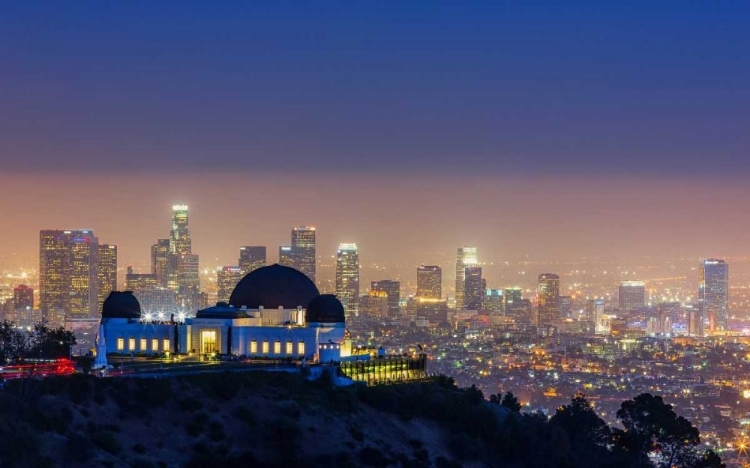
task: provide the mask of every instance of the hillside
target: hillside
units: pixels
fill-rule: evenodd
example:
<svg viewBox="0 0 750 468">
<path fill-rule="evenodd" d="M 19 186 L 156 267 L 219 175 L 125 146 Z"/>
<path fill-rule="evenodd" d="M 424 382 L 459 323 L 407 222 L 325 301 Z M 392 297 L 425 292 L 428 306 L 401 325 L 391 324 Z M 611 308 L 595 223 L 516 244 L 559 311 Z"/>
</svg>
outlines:
<svg viewBox="0 0 750 468">
<path fill-rule="evenodd" d="M 323 379 L 312 383 L 298 375 L 280 372 L 248 372 L 194 375 L 160 379 L 98 379 L 80 375 L 70 377 L 10 382 L 0 394 L 0 467 L 155 467 L 290 466 L 350 467 L 359 466 L 449 467 L 468 466 L 630 466 L 632 458 L 620 456 L 581 437 L 581 426 L 550 423 L 541 416 L 519 414 L 499 404 L 489 403 L 476 389 L 456 390 L 449 379 L 439 379 L 435 382 L 394 386 L 333 388 Z M 721 466 L 688 464 L 682 466 Z"/>
</svg>

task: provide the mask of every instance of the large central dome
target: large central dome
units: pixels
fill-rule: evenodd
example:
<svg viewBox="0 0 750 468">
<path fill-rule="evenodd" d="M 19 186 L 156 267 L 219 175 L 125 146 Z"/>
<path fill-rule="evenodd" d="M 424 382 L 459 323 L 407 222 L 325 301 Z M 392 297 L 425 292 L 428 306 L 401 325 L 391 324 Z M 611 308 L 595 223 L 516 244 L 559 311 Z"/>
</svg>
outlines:
<svg viewBox="0 0 750 468">
<path fill-rule="evenodd" d="M 249 309 L 257 309 L 262 306 L 267 309 L 282 307 L 286 309 L 306 308 L 312 299 L 320 294 L 315 284 L 306 275 L 295 269 L 275 264 L 257 269 L 246 275 L 237 285 L 231 295 L 229 304 L 238 308 L 245 306 Z"/>
</svg>

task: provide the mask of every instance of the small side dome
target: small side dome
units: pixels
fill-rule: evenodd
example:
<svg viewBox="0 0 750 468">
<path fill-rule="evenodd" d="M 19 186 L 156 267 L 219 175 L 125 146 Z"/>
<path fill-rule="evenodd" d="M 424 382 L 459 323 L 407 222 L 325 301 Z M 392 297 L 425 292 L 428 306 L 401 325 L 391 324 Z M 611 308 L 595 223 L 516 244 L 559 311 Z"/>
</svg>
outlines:
<svg viewBox="0 0 750 468">
<path fill-rule="evenodd" d="M 102 318 L 141 319 L 141 309 L 140 304 L 132 291 L 112 291 L 104 302 L 102 309 Z"/>
<path fill-rule="evenodd" d="M 340 323 L 345 322 L 345 312 L 342 303 L 337 299 L 335 295 L 329 294 L 321 294 L 311 300 L 306 310 L 305 319 L 307 323 L 313 322 Z"/>
</svg>

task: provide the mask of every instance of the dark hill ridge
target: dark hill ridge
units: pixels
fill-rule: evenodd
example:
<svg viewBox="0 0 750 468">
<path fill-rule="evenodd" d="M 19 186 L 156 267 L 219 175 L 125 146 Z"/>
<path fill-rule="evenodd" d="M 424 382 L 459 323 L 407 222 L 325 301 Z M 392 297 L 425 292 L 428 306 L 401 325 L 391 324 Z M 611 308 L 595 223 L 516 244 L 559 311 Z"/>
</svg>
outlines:
<svg viewBox="0 0 750 468">
<path fill-rule="evenodd" d="M 493 396 L 489 403 L 477 389 L 455 389 L 451 379 L 439 378 L 433 382 L 392 386 L 335 388 L 323 379 L 311 383 L 299 375 L 282 372 L 251 372 L 195 375 L 156 379 L 98 379 L 86 376 L 9 382 L 0 394 L 0 467 L 189 467 L 314 466 L 327 467 L 385 466 L 423 467 L 495 466 L 499 467 L 632 466 L 633 455 L 603 448 L 596 437 L 602 435 L 602 427 L 573 416 L 553 425 L 545 416 L 517 414 L 514 401 Z M 679 466 L 721 466 L 688 464 Z"/>
</svg>

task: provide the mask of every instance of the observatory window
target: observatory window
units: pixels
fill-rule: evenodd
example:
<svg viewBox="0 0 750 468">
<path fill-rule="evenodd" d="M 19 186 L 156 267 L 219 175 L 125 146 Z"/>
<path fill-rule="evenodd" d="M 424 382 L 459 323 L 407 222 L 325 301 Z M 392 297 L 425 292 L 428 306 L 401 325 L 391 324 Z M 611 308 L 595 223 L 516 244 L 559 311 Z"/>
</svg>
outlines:
<svg viewBox="0 0 750 468">
<path fill-rule="evenodd" d="M 252 354 L 257 354 L 258 352 L 258 345 L 257 340 L 252 340 L 250 343 L 249 353 Z"/>
<path fill-rule="evenodd" d="M 152 344 L 152 352 L 158 352 L 159 348 L 159 343 L 158 339 L 154 338 L 152 340 L 151 346 Z"/>
<path fill-rule="evenodd" d="M 146 352 L 147 350 L 147 339 L 145 338 L 141 338 L 140 341 L 140 351 L 142 352 Z"/>
<path fill-rule="evenodd" d="M 166 339 L 163 339 L 163 351 L 167 352 L 170 351 L 170 341 L 168 338 L 164 338 Z"/>
<path fill-rule="evenodd" d="M 289 342 L 286 342 L 286 347 L 285 354 L 289 356 L 291 356 L 293 353 L 293 344 L 291 341 L 287 341 Z"/>
<path fill-rule="evenodd" d="M 123 351 L 124 349 L 124 338 L 118 337 L 117 340 L 117 351 Z"/>
<path fill-rule="evenodd" d="M 268 355 L 269 353 L 269 342 L 267 341 L 263 341 L 262 346 L 262 354 L 264 355 Z"/>
<path fill-rule="evenodd" d="M 128 346 L 128 350 L 131 351 L 135 351 L 136 349 L 136 345 L 135 338 L 131 338 L 133 337 L 129 338 Z"/>
<path fill-rule="evenodd" d="M 302 356 L 304 356 L 305 352 L 305 343 L 303 342 L 299 342 L 298 345 L 298 354 Z"/>
<path fill-rule="evenodd" d="M 279 341 L 275 341 L 274 346 L 274 354 L 278 355 L 281 354 L 281 342 Z"/>
</svg>

